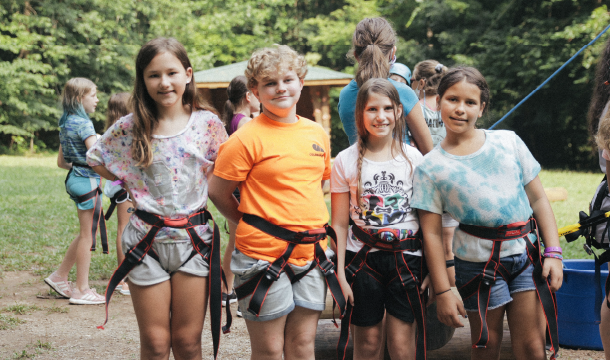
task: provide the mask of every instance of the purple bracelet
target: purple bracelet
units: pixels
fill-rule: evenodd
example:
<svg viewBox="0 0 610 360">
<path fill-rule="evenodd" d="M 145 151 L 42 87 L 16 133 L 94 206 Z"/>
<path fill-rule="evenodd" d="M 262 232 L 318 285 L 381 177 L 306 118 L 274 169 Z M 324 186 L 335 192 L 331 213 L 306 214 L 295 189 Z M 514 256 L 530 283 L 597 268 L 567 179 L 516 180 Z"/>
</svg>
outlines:
<svg viewBox="0 0 610 360">
<path fill-rule="evenodd" d="M 561 260 L 563 260 L 563 256 L 559 254 L 553 253 L 545 253 L 543 256 L 546 258 L 553 258 Z"/>
<path fill-rule="evenodd" d="M 559 253 L 557 254 L 562 254 L 562 248 L 560 247 L 546 247 L 544 253 L 546 254 L 552 252 Z"/>
</svg>

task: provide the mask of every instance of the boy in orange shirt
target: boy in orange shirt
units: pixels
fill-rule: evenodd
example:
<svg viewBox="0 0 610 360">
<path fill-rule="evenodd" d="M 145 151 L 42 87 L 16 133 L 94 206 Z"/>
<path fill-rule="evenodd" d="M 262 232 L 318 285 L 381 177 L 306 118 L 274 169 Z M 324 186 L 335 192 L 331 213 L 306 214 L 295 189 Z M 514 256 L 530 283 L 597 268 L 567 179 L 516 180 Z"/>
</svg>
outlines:
<svg viewBox="0 0 610 360">
<path fill-rule="evenodd" d="M 307 71 L 305 58 L 287 46 L 277 46 L 256 51 L 249 61 L 245 74 L 248 80 L 248 87 L 263 105 L 263 113 L 242 127 L 221 147 L 210 184 L 209 196 L 222 214 L 230 221 L 238 224 L 231 268 L 235 275 L 235 285 L 241 309 L 249 331 L 252 349 L 252 359 L 268 358 L 279 359 L 313 359 L 315 335 L 319 316 L 325 306 L 326 282 L 333 283 L 336 279 L 325 265 L 329 264 L 325 252 L 327 246 L 325 226 L 330 218 L 323 196 L 322 183 L 330 178 L 330 139 L 321 126 L 310 120 L 296 115 L 296 107 Z M 237 185 L 241 191 L 241 203 L 237 202 L 232 193 Z M 264 282 L 269 289 L 265 292 L 259 290 Z"/>
</svg>

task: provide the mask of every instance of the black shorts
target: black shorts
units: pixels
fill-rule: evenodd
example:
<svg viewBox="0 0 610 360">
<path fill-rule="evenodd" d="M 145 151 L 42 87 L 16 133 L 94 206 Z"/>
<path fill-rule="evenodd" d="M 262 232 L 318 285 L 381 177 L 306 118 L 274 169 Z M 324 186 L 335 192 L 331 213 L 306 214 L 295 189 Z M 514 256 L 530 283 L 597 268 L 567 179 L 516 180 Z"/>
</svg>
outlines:
<svg viewBox="0 0 610 360">
<path fill-rule="evenodd" d="M 357 326 L 372 326 L 378 324 L 384 318 L 384 311 L 398 319 L 408 323 L 414 323 L 414 315 L 406 292 L 402 286 L 396 270 L 396 264 L 394 252 L 378 251 L 367 254 L 366 263 L 361 271 L 357 273 L 352 285 L 352 289 L 354 296 L 354 304 L 351 322 Z M 422 257 L 405 254 L 402 254 L 414 276 L 420 279 L 422 264 Z M 372 270 L 382 275 L 384 283 L 381 283 L 370 275 L 364 270 L 367 266 Z M 356 254 L 347 250 L 345 262 L 348 265 Z"/>
</svg>

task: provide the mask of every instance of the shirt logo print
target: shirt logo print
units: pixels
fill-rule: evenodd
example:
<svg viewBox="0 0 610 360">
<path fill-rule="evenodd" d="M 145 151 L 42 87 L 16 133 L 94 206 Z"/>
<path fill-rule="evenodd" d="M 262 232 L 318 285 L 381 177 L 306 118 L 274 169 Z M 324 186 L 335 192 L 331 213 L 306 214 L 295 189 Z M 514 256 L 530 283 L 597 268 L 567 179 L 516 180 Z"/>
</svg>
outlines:
<svg viewBox="0 0 610 360">
<path fill-rule="evenodd" d="M 313 156 L 317 156 L 324 157 L 325 153 L 324 149 L 320 146 L 319 145 L 314 143 L 313 145 L 312 143 L 312 148 L 317 152 L 315 153 L 311 153 L 308 155 Z"/>
</svg>

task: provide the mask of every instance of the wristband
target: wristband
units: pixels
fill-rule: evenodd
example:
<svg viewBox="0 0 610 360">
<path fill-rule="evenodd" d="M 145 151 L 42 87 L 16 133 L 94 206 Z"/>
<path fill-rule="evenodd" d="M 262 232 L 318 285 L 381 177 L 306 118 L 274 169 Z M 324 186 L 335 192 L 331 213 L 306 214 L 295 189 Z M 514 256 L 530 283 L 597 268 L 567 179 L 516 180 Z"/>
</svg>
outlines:
<svg viewBox="0 0 610 360">
<path fill-rule="evenodd" d="M 448 289 L 442 292 L 438 293 L 434 294 L 437 296 L 438 296 L 447 292 L 451 291 L 451 288 Z"/>
<path fill-rule="evenodd" d="M 454 259 L 449 259 L 451 260 L 446 260 L 446 268 L 454 267 L 455 266 L 455 262 Z"/>
<path fill-rule="evenodd" d="M 554 252 L 560 254 L 562 254 L 562 248 L 560 247 L 546 247 L 544 252 L 545 254 L 547 253 Z"/>
<path fill-rule="evenodd" d="M 543 256 L 543 257 L 548 258 L 554 258 L 556 259 L 563 260 L 563 256 L 559 254 L 553 253 L 545 253 Z"/>
</svg>

